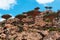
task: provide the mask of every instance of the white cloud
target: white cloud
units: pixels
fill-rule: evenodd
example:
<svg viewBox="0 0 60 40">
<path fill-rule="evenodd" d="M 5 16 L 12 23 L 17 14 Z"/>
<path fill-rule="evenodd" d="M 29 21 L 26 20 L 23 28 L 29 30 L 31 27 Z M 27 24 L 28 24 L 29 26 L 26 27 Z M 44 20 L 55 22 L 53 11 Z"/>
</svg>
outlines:
<svg viewBox="0 0 60 40">
<path fill-rule="evenodd" d="M 17 1 L 16 3 L 16 0 L 0 0 L 0 9 L 7 10 L 8 10 L 15 5 L 16 5 Z"/>
<path fill-rule="evenodd" d="M 4 21 L 6 19 L 0 18 L 0 22 Z"/>
<path fill-rule="evenodd" d="M 4 21 L 5 20 L 7 19 L 1 18 L 0 17 L 0 22 Z M 10 18 L 11 19 L 15 18 L 14 17 L 14 16 Z"/>
<path fill-rule="evenodd" d="M 54 0 L 35 0 L 40 4 L 45 4 L 54 2 Z"/>
</svg>

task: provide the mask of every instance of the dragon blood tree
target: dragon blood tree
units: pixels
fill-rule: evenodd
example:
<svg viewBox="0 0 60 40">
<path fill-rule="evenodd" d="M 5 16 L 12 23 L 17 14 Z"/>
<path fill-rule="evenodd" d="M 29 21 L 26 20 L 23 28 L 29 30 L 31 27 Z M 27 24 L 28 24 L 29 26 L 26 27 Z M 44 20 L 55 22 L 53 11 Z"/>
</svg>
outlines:
<svg viewBox="0 0 60 40">
<path fill-rule="evenodd" d="M 6 19 L 7 22 L 7 18 L 8 19 L 13 16 L 10 16 L 12 15 L 6 14 L 1 16 L 1 17 L 5 19 Z"/>
<path fill-rule="evenodd" d="M 49 6 L 46 6 L 45 8 L 50 10 L 51 9 L 53 8 Z"/>
<path fill-rule="evenodd" d="M 16 15 L 15 18 L 17 18 L 21 20 L 24 18 L 26 18 L 26 16 L 22 14 L 18 14 L 20 15 Z"/>
</svg>

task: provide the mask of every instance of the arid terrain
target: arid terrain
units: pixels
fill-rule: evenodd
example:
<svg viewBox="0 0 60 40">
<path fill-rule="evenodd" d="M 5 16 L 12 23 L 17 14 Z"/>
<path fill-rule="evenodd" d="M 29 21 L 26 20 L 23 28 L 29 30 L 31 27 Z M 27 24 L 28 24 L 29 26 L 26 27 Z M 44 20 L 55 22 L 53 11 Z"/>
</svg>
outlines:
<svg viewBox="0 0 60 40">
<path fill-rule="evenodd" d="M 0 40 L 60 40 L 60 10 L 56 11 L 58 12 L 53 12 L 51 9 L 51 7 L 48 8 L 46 7 L 45 6 L 46 10 L 42 12 L 40 10 L 39 12 L 39 7 L 36 7 L 36 8 L 31 11 L 25 12 L 24 12 L 21 14 L 16 15 L 15 18 L 11 18 L 12 16 L 8 14 L 2 16 L 2 18 L 6 19 L 5 20 L 0 22 Z M 48 9 L 50 10 L 47 10 Z"/>
</svg>

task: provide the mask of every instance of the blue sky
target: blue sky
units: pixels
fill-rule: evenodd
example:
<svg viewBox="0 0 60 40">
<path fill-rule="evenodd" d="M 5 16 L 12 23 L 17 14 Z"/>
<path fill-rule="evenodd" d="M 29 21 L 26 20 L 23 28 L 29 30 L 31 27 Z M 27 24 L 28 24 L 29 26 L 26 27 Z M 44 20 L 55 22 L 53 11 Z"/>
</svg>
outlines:
<svg viewBox="0 0 60 40">
<path fill-rule="evenodd" d="M 60 5 L 58 4 L 60 4 L 60 0 L 0 0 L 0 17 L 5 14 L 12 14 L 10 15 L 14 16 L 18 14 L 22 14 L 20 13 L 25 12 L 32 10 L 36 7 L 40 7 L 40 10 L 43 11 L 46 9 L 43 7 L 48 6 L 52 6 L 54 8 L 51 10 L 56 11 L 60 9 Z"/>
</svg>

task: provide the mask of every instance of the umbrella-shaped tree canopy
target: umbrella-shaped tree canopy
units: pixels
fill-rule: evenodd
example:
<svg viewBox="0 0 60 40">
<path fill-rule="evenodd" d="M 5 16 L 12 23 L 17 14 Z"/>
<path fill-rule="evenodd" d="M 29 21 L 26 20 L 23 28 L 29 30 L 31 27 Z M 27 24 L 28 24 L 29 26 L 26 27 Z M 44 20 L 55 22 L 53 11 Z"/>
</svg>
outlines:
<svg viewBox="0 0 60 40">
<path fill-rule="evenodd" d="M 10 16 L 12 15 L 6 14 L 1 16 L 3 17 L 1 18 L 7 19 L 13 16 Z"/>
<path fill-rule="evenodd" d="M 49 9 L 52 9 L 52 7 L 49 7 Z"/>
<path fill-rule="evenodd" d="M 18 14 L 20 15 L 16 15 L 15 18 L 17 18 L 21 20 L 22 18 L 26 18 L 26 16 L 22 14 Z"/>
<path fill-rule="evenodd" d="M 48 6 L 44 7 L 47 9 L 52 9 L 52 7 Z"/>
<path fill-rule="evenodd" d="M 48 9 L 50 7 L 47 6 L 44 8 Z"/>
<path fill-rule="evenodd" d="M 39 10 L 41 8 L 37 7 L 36 6 L 35 10 Z"/>
</svg>

